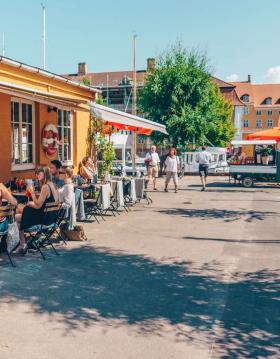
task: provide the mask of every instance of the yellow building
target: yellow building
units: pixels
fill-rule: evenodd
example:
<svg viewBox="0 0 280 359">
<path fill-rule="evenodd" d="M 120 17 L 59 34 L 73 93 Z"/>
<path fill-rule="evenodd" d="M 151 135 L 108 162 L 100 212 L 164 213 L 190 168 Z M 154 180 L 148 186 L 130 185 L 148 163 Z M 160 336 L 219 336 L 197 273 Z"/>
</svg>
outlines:
<svg viewBox="0 0 280 359">
<path fill-rule="evenodd" d="M 2 57 L 0 57 L 0 116 L 1 126 L 0 175 L 0 181 L 6 181 L 15 177 L 33 177 L 36 166 L 48 165 L 50 161 L 57 158 L 65 165 L 72 165 L 76 167 L 81 158 L 86 155 L 87 145 L 87 139 L 90 117 L 90 102 L 95 101 L 98 90 L 75 82 L 58 75 Z"/>
<path fill-rule="evenodd" d="M 247 139 L 248 134 L 253 133 L 274 127 L 279 125 L 280 109 L 280 84 L 252 84 L 250 76 L 248 76 L 248 81 L 244 82 L 237 82 L 233 84 L 238 95 L 245 105 L 242 120 L 242 138 Z"/>
</svg>

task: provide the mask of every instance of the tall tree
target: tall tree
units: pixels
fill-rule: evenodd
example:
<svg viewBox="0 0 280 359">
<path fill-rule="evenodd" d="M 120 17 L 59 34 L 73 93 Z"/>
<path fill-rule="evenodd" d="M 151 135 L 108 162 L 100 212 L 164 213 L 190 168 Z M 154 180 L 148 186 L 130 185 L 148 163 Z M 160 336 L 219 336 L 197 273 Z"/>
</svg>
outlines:
<svg viewBox="0 0 280 359">
<path fill-rule="evenodd" d="M 158 144 L 163 141 L 167 141 L 171 144 L 182 147 L 190 143 L 202 144 L 211 143 L 216 146 L 226 146 L 235 133 L 231 121 L 232 111 L 232 107 L 221 95 L 217 86 L 211 81 L 210 72 L 206 56 L 196 51 L 188 52 L 179 44 L 177 44 L 159 58 L 156 63 L 154 70 L 149 73 L 145 81 L 145 85 L 140 94 L 139 108 L 141 112 L 146 114 L 151 120 L 165 124 L 169 133 L 168 138 L 159 133 L 152 134 L 154 139 Z"/>
</svg>

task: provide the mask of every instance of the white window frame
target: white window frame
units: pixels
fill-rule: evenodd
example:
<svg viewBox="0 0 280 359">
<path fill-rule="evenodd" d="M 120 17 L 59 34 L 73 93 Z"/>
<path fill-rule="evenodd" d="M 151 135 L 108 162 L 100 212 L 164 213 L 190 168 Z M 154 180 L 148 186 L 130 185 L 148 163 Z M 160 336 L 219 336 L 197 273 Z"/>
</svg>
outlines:
<svg viewBox="0 0 280 359">
<path fill-rule="evenodd" d="M 247 94 L 245 94 L 241 96 L 241 100 L 246 103 L 249 103 L 250 101 L 250 96 Z"/>
<path fill-rule="evenodd" d="M 249 120 L 247 119 L 246 118 L 243 122 L 243 126 L 244 128 L 248 128 L 249 126 Z M 246 127 L 245 125 L 246 123 Z"/>
<path fill-rule="evenodd" d="M 248 115 L 249 113 L 249 108 L 250 107 L 246 106 L 244 108 L 244 115 Z"/>
<path fill-rule="evenodd" d="M 262 128 L 262 120 L 261 119 L 257 119 L 256 122 L 256 128 Z M 258 123 L 260 123 L 260 126 L 258 126 Z"/>
<path fill-rule="evenodd" d="M 273 115 L 273 111 L 272 110 L 268 110 L 267 113 L 269 116 Z"/>
<path fill-rule="evenodd" d="M 62 128 L 62 133 L 64 133 L 64 124 L 61 126 L 59 126 L 58 119 L 58 110 L 70 112 L 70 131 L 71 137 L 70 146 L 71 160 L 65 160 L 67 161 L 61 160 L 63 166 L 72 166 L 74 162 L 73 157 L 73 152 L 74 154 L 73 147 L 74 141 L 73 137 L 74 133 L 73 129 L 74 123 L 74 111 L 71 109 L 63 107 L 57 107 L 57 125 L 58 129 L 60 127 Z M 64 150 L 62 150 L 62 153 L 64 157 Z M 58 160 L 59 158 L 59 153 L 58 155 Z M 61 140 L 60 138 L 59 140 Z M 63 116 L 62 117 L 63 119 Z"/>
<path fill-rule="evenodd" d="M 22 145 L 22 103 L 33 106 L 32 107 L 32 145 L 33 143 L 32 150 L 32 155 L 33 161 L 32 163 L 20 164 L 11 164 L 11 170 L 14 171 L 22 171 L 26 170 L 35 169 L 35 165 L 36 161 L 35 156 L 36 152 L 35 147 L 36 146 L 35 139 L 35 103 L 26 99 L 19 98 L 15 97 L 12 97 L 10 103 L 12 107 L 13 103 L 13 102 L 17 102 L 19 105 L 19 117 L 20 139 L 19 137 L 20 143 L 20 151 L 22 151 L 21 147 Z M 13 120 L 11 117 L 11 131 L 13 131 Z M 12 145 L 12 150 L 13 148 L 13 143 Z M 21 153 L 20 156 L 21 158 Z"/>
<path fill-rule="evenodd" d="M 262 111 L 261 110 L 257 110 L 256 113 L 256 115 L 261 116 L 262 115 Z"/>
<path fill-rule="evenodd" d="M 267 127 L 271 128 L 272 126 L 273 128 L 273 119 L 268 119 L 267 122 Z M 268 124 L 272 123 L 271 124 L 271 125 Z"/>
</svg>

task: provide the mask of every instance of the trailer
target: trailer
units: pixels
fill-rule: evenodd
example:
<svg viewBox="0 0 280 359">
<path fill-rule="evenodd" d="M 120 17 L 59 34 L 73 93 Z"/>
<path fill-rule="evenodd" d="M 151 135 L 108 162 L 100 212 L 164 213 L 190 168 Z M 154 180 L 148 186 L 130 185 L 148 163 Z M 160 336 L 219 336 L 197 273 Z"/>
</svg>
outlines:
<svg viewBox="0 0 280 359">
<path fill-rule="evenodd" d="M 269 182 L 280 183 L 280 152 L 276 148 L 277 142 L 274 140 L 244 140 L 242 141 L 232 141 L 232 145 L 235 149 L 236 147 L 249 146 L 253 146 L 253 156 L 249 159 L 243 163 L 238 164 L 233 161 L 230 161 L 229 170 L 229 181 L 234 180 L 235 184 L 238 180 L 245 188 L 253 187 L 256 182 Z M 266 154 L 269 158 L 265 161 L 262 162 L 261 157 L 261 152 L 260 148 L 271 148 L 271 155 Z"/>
</svg>

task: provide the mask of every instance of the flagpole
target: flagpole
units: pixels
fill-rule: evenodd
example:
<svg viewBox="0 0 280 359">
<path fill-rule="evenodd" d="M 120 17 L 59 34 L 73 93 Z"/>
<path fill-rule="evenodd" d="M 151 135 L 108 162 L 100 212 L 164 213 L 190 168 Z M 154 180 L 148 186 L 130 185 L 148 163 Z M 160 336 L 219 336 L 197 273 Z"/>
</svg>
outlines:
<svg viewBox="0 0 280 359">
<path fill-rule="evenodd" d="M 42 3 L 41 3 L 43 14 L 43 25 L 42 42 L 42 65 L 43 69 L 46 69 L 46 8 L 44 4 Z"/>
<path fill-rule="evenodd" d="M 136 33 L 134 33 L 133 38 L 133 100 L 132 113 L 133 115 L 137 115 L 137 86 L 136 67 L 136 37 L 137 37 Z M 137 131 L 133 131 L 133 171 L 136 172 L 136 161 L 137 143 Z"/>
</svg>

